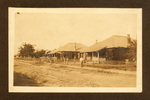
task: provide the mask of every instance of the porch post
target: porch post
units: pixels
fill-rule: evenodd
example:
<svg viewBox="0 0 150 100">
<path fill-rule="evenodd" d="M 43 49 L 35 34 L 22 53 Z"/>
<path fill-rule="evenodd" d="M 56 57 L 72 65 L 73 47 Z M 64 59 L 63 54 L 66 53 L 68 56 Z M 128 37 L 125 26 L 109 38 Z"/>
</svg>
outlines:
<svg viewBox="0 0 150 100">
<path fill-rule="evenodd" d="M 97 52 L 97 56 L 99 59 L 99 52 Z"/>
<path fill-rule="evenodd" d="M 97 52 L 98 62 L 99 64 L 99 52 Z"/>
<path fill-rule="evenodd" d="M 94 67 L 94 63 L 93 56 L 94 56 L 92 51 L 92 59 L 93 65 Z"/>
</svg>

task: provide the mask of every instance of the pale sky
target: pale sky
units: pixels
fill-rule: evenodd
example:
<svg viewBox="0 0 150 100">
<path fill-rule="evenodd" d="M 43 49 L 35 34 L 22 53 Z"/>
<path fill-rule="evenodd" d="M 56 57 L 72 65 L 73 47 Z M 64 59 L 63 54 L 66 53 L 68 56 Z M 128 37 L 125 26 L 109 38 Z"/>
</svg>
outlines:
<svg viewBox="0 0 150 100">
<path fill-rule="evenodd" d="M 23 42 L 30 43 L 36 45 L 35 49 L 45 49 L 52 50 L 59 47 L 71 42 L 81 43 L 85 45 L 85 46 L 89 46 L 93 45 L 98 39 L 98 43 L 99 42 L 108 38 L 113 35 L 116 35 L 127 36 L 127 34 L 130 34 L 131 38 L 136 39 L 137 29 L 137 14 L 98 14 L 94 13 L 90 14 L 84 13 L 77 14 L 73 13 L 66 13 L 68 14 L 62 13 L 21 13 L 20 11 L 20 14 L 15 14 L 15 22 L 14 43 L 15 55 L 18 51 L 18 49 L 22 44 Z"/>
</svg>

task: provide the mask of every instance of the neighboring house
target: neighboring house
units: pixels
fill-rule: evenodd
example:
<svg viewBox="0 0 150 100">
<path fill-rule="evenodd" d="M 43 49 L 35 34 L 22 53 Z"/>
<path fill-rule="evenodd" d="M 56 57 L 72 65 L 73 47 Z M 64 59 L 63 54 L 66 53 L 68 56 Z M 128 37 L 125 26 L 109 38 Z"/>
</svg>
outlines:
<svg viewBox="0 0 150 100">
<path fill-rule="evenodd" d="M 65 45 L 55 50 L 54 50 L 50 53 L 53 57 L 57 57 L 58 59 L 62 59 L 66 58 L 71 59 L 75 59 L 73 58 L 79 59 L 80 57 L 80 53 L 79 53 L 81 49 L 86 48 L 86 46 L 80 43 L 69 43 Z"/>
<path fill-rule="evenodd" d="M 136 40 L 131 39 L 129 34 L 126 36 L 122 36 L 114 35 L 107 39 L 101 42 L 98 42 L 97 44 L 97 42 L 93 45 L 89 47 L 85 48 L 87 49 L 82 49 L 80 53 L 83 55 L 84 55 L 85 59 L 90 60 L 97 60 L 99 63 L 99 60 L 122 60 L 126 59 L 126 55 L 125 55 L 128 50 L 128 47 L 132 45 L 132 43 Z"/>
</svg>

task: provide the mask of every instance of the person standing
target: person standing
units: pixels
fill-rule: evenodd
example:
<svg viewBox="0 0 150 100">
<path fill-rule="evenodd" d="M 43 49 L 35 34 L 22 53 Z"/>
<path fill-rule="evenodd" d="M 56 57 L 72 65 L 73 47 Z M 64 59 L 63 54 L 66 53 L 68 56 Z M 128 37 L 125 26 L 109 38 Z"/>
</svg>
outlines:
<svg viewBox="0 0 150 100">
<path fill-rule="evenodd" d="M 80 62 L 80 66 L 83 67 L 84 59 L 81 55 Z"/>
<path fill-rule="evenodd" d="M 74 56 L 74 66 L 76 63 L 76 56 Z"/>
</svg>

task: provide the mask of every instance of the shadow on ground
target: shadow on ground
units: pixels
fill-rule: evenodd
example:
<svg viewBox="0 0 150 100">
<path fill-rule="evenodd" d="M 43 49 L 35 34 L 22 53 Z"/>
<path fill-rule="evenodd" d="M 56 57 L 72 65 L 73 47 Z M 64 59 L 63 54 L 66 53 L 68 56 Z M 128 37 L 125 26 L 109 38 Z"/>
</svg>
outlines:
<svg viewBox="0 0 150 100">
<path fill-rule="evenodd" d="M 16 73 L 15 71 L 14 76 L 14 86 L 39 86 L 34 79 L 30 78 L 27 76 L 23 74 L 19 73 Z"/>
</svg>

